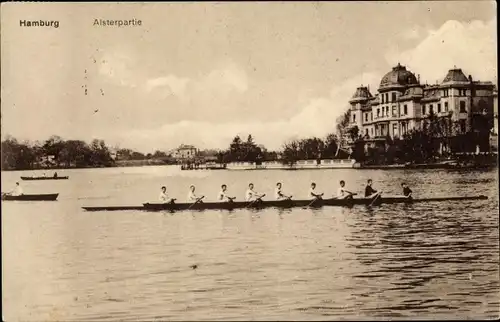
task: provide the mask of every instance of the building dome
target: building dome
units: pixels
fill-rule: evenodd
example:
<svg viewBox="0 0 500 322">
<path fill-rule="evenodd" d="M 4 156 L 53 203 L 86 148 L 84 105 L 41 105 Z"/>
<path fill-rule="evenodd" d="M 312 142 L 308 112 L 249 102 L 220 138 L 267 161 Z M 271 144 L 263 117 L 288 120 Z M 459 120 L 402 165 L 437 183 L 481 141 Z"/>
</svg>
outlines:
<svg viewBox="0 0 500 322">
<path fill-rule="evenodd" d="M 361 86 L 356 89 L 356 90 L 350 101 L 352 102 L 355 101 L 361 101 L 369 99 L 373 97 L 368 88 L 364 86 Z"/>
<path fill-rule="evenodd" d="M 462 71 L 461 69 L 453 68 L 455 69 L 450 69 L 447 74 L 443 81 L 443 83 L 447 83 L 464 82 L 468 82 L 469 80 Z"/>
<path fill-rule="evenodd" d="M 380 89 L 388 89 L 394 87 L 402 87 L 414 84 L 418 84 L 417 79 L 413 73 L 407 70 L 405 66 L 403 66 L 398 63 L 398 65 L 392 68 L 392 70 L 383 77 L 380 83 Z"/>
</svg>

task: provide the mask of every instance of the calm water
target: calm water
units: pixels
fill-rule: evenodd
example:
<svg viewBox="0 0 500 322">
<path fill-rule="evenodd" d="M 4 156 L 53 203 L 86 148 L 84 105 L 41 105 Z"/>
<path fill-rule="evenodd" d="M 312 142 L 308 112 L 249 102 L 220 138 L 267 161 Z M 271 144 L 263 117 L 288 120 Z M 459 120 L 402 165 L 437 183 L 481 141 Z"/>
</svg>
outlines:
<svg viewBox="0 0 500 322">
<path fill-rule="evenodd" d="M 299 171 L 180 171 L 170 166 L 59 171 L 59 175 L 70 175 L 70 181 L 22 182 L 25 193 L 61 192 L 57 202 L 6 202 L 2 204 L 3 310 L 5 321 L 25 320 L 105 321 L 116 320 L 285 320 L 441 318 L 499 318 L 499 232 L 497 171 L 454 172 L 442 170 L 413 171 L 325 170 Z M 285 191 L 303 198 L 311 181 L 317 182 L 319 189 L 329 193 L 336 191 L 338 179 L 346 179 L 348 188 L 361 192 L 363 184 L 368 177 L 374 178 L 375 187 L 391 194 L 398 193 L 401 180 L 408 182 L 417 196 L 488 195 L 490 200 L 368 207 L 277 210 L 279 209 L 165 213 L 123 212 L 83 212 L 80 207 L 86 205 L 134 205 L 156 200 L 161 185 L 167 185 L 170 193 L 180 201 L 184 199 L 190 184 L 196 184 L 199 193 L 213 200 L 221 183 L 227 183 L 232 194 L 242 197 L 249 181 L 253 182 L 257 190 L 272 195 L 275 181 L 283 181 Z M 7 191 L 21 175 L 30 175 L 37 172 L 3 172 L 2 189 Z"/>
</svg>

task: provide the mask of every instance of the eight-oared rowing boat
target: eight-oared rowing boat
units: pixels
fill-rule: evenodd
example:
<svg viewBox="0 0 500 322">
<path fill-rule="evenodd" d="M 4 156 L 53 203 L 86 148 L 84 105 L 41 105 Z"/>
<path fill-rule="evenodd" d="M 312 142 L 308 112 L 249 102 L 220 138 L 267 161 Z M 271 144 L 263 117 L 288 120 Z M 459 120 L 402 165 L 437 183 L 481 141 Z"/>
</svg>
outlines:
<svg viewBox="0 0 500 322">
<path fill-rule="evenodd" d="M 63 176 L 53 177 L 55 176 L 49 177 L 51 176 L 43 177 L 29 177 L 21 176 L 21 179 L 24 180 L 64 180 L 69 179 L 69 176 Z"/>
<path fill-rule="evenodd" d="M 2 193 L 1 199 L 5 201 L 55 201 L 57 198 L 59 194 L 58 193 L 48 194 L 25 194 L 14 196 L 16 195 L 11 195 Z"/>
<path fill-rule="evenodd" d="M 410 199 L 402 196 L 386 197 L 374 199 L 370 198 L 356 198 L 348 200 L 332 199 L 304 200 L 290 200 L 250 202 L 246 201 L 224 202 L 185 203 L 145 203 L 141 206 L 113 206 L 91 207 L 81 207 L 87 211 L 120 211 L 131 210 L 154 211 L 160 211 L 164 210 L 171 211 L 194 210 L 228 210 L 249 208 L 258 209 L 273 207 L 278 208 L 307 207 L 338 206 L 365 205 L 376 205 L 385 204 L 406 203 L 429 202 L 452 201 L 475 200 L 481 200 L 488 199 L 487 196 L 481 195 L 480 196 L 458 197 L 438 197 L 430 198 Z"/>
</svg>

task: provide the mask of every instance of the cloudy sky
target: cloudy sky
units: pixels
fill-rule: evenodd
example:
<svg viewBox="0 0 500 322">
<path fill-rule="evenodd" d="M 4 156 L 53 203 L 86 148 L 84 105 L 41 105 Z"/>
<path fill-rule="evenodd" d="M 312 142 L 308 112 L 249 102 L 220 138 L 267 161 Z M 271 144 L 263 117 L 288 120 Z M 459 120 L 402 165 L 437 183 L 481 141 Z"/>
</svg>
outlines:
<svg viewBox="0 0 500 322">
<path fill-rule="evenodd" d="M 376 92 L 381 77 L 399 62 L 429 83 L 441 81 L 448 70 L 456 65 L 477 79 L 497 82 L 496 5 L 493 1 L 383 2 L 206 3 L 114 4 L 2 3 L 1 18 L 1 107 L 2 137 L 12 135 L 19 139 L 43 140 L 54 134 L 70 139 L 103 138 L 109 144 L 146 151 L 171 149 L 182 143 L 195 145 L 201 148 L 225 148 L 236 134 L 244 136 L 251 132 L 256 140 L 270 148 L 279 148 L 285 140 L 296 137 L 323 136 L 335 129 L 335 119 L 346 110 L 348 100 L 358 85 L 369 85 L 372 92 Z M 140 19 L 143 25 L 132 27 L 94 26 L 95 19 Z M 19 20 L 59 20 L 59 28 L 19 27 Z"/>
</svg>

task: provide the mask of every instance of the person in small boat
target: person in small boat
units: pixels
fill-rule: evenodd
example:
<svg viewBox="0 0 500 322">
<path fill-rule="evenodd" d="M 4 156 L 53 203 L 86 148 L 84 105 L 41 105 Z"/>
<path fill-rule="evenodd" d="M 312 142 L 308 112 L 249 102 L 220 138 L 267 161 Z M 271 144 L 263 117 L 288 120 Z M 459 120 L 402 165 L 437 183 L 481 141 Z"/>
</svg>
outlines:
<svg viewBox="0 0 500 322">
<path fill-rule="evenodd" d="M 372 184 L 373 183 L 372 179 L 368 179 L 367 184 L 365 188 L 365 198 L 374 198 L 382 193 L 382 191 L 378 192 L 377 190 L 373 189 Z"/>
<path fill-rule="evenodd" d="M 166 187 L 162 185 L 161 190 L 159 197 L 159 201 L 161 201 L 163 203 L 170 203 L 174 202 L 174 199 L 169 197 L 166 191 Z"/>
<path fill-rule="evenodd" d="M 275 194 L 275 199 L 278 200 L 287 200 L 291 199 L 291 196 L 288 196 L 282 193 L 282 185 L 279 181 L 276 185 Z"/>
<path fill-rule="evenodd" d="M 248 201 L 252 201 L 261 200 L 262 197 L 264 197 L 264 194 L 259 194 L 259 193 L 254 191 L 254 187 L 253 183 L 250 183 L 246 192 L 245 196 L 245 200 Z"/>
<path fill-rule="evenodd" d="M 352 192 L 351 192 L 346 189 L 345 188 L 345 181 L 343 180 L 340 181 L 340 186 L 338 190 L 337 197 L 337 199 L 352 199 L 354 194 L 355 195 L 357 194 Z"/>
<path fill-rule="evenodd" d="M 15 187 L 11 192 L 5 193 L 6 195 L 19 196 L 23 195 L 23 190 L 19 183 L 20 182 L 16 182 L 16 186 Z"/>
<path fill-rule="evenodd" d="M 322 196 L 325 194 L 323 193 L 317 193 L 316 188 L 316 184 L 313 182 L 310 187 L 308 194 L 308 198 L 311 199 L 322 199 Z"/>
<path fill-rule="evenodd" d="M 19 182 L 16 182 L 16 185 L 14 189 L 11 193 L 11 195 L 16 196 L 20 196 L 24 194 L 23 191 L 22 187 L 20 186 Z"/>
<path fill-rule="evenodd" d="M 53 177 L 55 178 L 59 177 L 58 176 L 57 172 L 55 172 Z"/>
<path fill-rule="evenodd" d="M 412 198 L 412 191 L 408 186 L 406 183 L 401 183 L 401 187 L 403 188 L 403 195 L 408 198 Z"/>
<path fill-rule="evenodd" d="M 235 198 L 236 197 L 231 197 L 227 195 L 227 185 L 223 184 L 219 193 L 218 192 L 217 200 L 219 201 L 228 202 L 232 202 Z"/>
<path fill-rule="evenodd" d="M 202 196 L 198 197 L 195 193 L 195 189 L 196 189 L 194 185 L 191 185 L 190 188 L 188 195 L 188 201 L 192 202 L 201 203 L 204 196 Z"/>
</svg>

